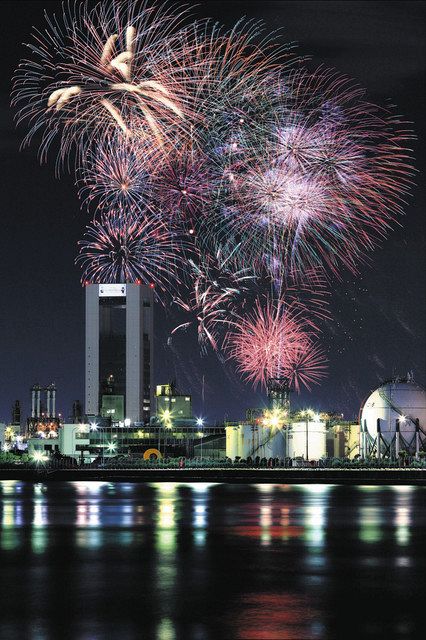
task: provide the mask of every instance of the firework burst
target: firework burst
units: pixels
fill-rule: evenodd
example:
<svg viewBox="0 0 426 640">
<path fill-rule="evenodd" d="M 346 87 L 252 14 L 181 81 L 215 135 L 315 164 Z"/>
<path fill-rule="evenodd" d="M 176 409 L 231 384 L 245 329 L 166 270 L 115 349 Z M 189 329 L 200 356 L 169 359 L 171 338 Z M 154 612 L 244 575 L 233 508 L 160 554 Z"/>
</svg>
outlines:
<svg viewBox="0 0 426 640">
<path fill-rule="evenodd" d="M 260 385 L 266 389 L 269 378 L 287 377 L 299 391 L 301 383 L 306 386 L 318 382 L 325 375 L 325 359 L 320 349 L 315 343 L 314 324 L 305 322 L 304 315 L 296 305 L 285 305 L 280 302 L 274 303 L 268 298 L 264 304 L 257 300 L 254 311 L 233 322 L 226 339 L 226 348 L 229 358 L 236 362 L 238 371 L 255 386 Z"/>
<path fill-rule="evenodd" d="M 151 168 L 158 156 L 155 146 L 130 139 L 119 134 L 111 138 L 106 138 L 94 149 L 89 152 L 84 166 L 80 172 L 80 198 L 88 205 L 94 200 L 101 209 L 124 210 L 135 208 L 142 210 L 148 207 L 152 196 Z"/>
<path fill-rule="evenodd" d="M 95 220 L 87 227 L 86 239 L 79 242 L 80 250 L 76 261 L 83 269 L 82 282 L 106 283 L 140 282 L 163 290 L 171 290 L 180 283 L 179 274 L 183 265 L 182 246 L 160 218 L 131 215 L 125 215 L 121 210 L 113 214 L 102 214 L 99 220 Z"/>
<path fill-rule="evenodd" d="M 191 110 L 182 80 L 182 69 L 185 53 L 182 49 L 183 37 L 180 33 L 188 10 L 174 11 L 163 6 L 152 7 L 134 2 L 123 3 L 115 0 L 98 4 L 91 10 L 85 1 L 65 11 L 62 20 L 46 17 L 47 27 L 43 32 L 35 31 L 32 45 L 28 45 L 34 59 L 23 60 L 16 73 L 12 97 L 13 104 L 18 107 L 17 121 L 29 121 L 32 127 L 24 140 L 25 145 L 40 131 L 42 135 L 40 154 L 43 160 L 53 140 L 59 136 L 61 161 L 67 157 L 72 146 L 76 145 L 82 158 L 88 144 L 120 130 L 127 135 L 142 137 L 153 134 L 159 146 L 163 146 L 173 133 L 185 130 L 184 122 Z"/>
<path fill-rule="evenodd" d="M 268 88 L 274 98 L 264 102 L 268 112 L 241 145 L 237 140 L 234 153 L 223 154 L 222 180 L 218 187 L 214 210 L 209 220 L 200 222 L 202 228 L 199 232 L 207 247 L 215 245 L 217 238 L 232 237 L 240 244 L 241 263 L 248 262 L 262 269 L 271 255 L 280 260 L 285 271 L 310 272 L 321 268 L 339 278 L 342 266 L 355 273 L 359 263 L 366 259 L 366 254 L 382 240 L 402 212 L 402 205 L 411 185 L 413 171 L 411 153 L 406 143 L 413 137 L 401 121 L 389 112 L 364 101 L 364 91 L 336 73 L 321 69 L 313 73 L 299 69 L 280 76 L 276 75 Z M 223 132 L 223 150 L 230 136 Z"/>
<path fill-rule="evenodd" d="M 17 122 L 27 120 L 31 126 L 23 144 L 41 135 L 40 154 L 42 161 L 55 140 L 59 145 L 58 162 L 70 159 L 75 148 L 81 200 L 101 211 L 88 227 L 77 260 L 83 270 L 83 282 L 145 282 L 173 294 L 174 302 L 193 317 L 172 332 L 194 326 L 203 352 L 210 346 L 217 352 L 223 347 L 247 381 L 266 387 L 269 378 L 286 377 L 297 390 L 319 382 L 325 374 L 325 359 L 317 340 L 319 319 L 329 318 L 324 299 L 327 278 L 345 268 L 355 273 L 360 262 L 387 234 L 403 210 L 413 173 L 409 140 L 414 136 L 397 116 L 366 101 L 363 90 L 338 73 L 320 68 L 314 72 L 304 69 L 288 45 L 278 45 L 275 35 L 264 37 L 262 23 L 241 20 L 230 31 L 208 21 L 186 24 L 188 10 L 169 5 L 149 6 L 148 2 L 111 0 L 89 9 L 88 1 L 68 6 L 61 20 L 47 18 L 47 30 L 34 33 L 30 59 L 23 61 L 16 73 L 12 100 L 17 109 Z"/>
</svg>

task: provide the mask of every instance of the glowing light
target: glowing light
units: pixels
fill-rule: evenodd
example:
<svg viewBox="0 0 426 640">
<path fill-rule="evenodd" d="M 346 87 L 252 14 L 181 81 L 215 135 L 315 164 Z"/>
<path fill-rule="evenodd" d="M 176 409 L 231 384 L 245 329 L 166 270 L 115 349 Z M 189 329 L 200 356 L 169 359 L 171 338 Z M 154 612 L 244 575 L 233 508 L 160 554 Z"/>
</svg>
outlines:
<svg viewBox="0 0 426 640">
<path fill-rule="evenodd" d="M 168 409 L 164 409 L 160 414 L 160 418 L 165 428 L 170 429 L 172 428 L 173 413 L 172 411 Z"/>
<path fill-rule="evenodd" d="M 34 453 L 32 455 L 33 460 L 37 463 L 41 463 L 46 461 L 49 459 L 48 458 L 43 452 L 39 451 L 34 451 Z"/>
<path fill-rule="evenodd" d="M 269 427 L 273 430 L 280 429 L 283 425 L 287 416 L 287 412 L 283 409 L 279 408 L 275 408 L 271 410 L 265 410 L 263 418 L 263 423 L 265 427 Z"/>
</svg>

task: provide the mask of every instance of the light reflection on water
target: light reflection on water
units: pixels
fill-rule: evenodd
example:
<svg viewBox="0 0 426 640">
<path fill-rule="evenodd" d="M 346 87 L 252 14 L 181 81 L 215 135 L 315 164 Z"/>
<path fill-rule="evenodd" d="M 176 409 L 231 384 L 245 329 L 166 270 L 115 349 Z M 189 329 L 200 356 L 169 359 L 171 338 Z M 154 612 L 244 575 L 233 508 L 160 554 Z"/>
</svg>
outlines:
<svg viewBox="0 0 426 640">
<path fill-rule="evenodd" d="M 130 638 L 151 637 L 161 640 L 227 638 L 255 639 L 346 638 L 349 619 L 353 633 L 361 637 L 412 636 L 419 621 L 410 609 L 424 600 L 421 589 L 426 563 L 423 535 L 426 522 L 425 489 L 413 487 L 349 487 L 322 485 L 295 485 L 145 484 L 90 482 L 36 484 L 0 481 L 0 549 L 3 615 L 0 619 L 0 638 L 59 638 L 66 620 L 70 637 L 83 640 L 110 637 Z M 370 606 L 379 591 L 387 592 L 388 608 Z"/>
</svg>

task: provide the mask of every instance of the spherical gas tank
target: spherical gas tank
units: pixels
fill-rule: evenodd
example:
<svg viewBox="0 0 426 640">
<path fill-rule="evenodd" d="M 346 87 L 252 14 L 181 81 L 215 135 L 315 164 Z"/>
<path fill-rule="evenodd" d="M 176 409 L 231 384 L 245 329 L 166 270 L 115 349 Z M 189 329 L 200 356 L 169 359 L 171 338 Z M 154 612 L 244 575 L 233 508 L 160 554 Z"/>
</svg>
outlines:
<svg viewBox="0 0 426 640">
<path fill-rule="evenodd" d="M 396 379 L 385 383 L 373 392 L 365 402 L 361 410 L 361 424 L 362 428 L 366 427 L 368 432 L 374 439 L 377 435 L 377 421 L 380 420 L 380 429 L 383 439 L 389 444 L 394 437 L 396 430 L 396 420 L 399 419 L 400 433 L 405 441 L 410 453 L 414 452 L 415 421 L 419 418 L 419 424 L 424 430 L 426 426 L 426 391 L 421 387 L 412 381 Z"/>
</svg>

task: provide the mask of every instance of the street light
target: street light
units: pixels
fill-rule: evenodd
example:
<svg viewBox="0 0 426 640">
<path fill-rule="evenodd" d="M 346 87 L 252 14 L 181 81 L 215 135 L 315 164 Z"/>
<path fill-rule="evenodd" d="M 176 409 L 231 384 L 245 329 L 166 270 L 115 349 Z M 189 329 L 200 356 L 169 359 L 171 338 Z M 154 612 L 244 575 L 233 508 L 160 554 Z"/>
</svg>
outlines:
<svg viewBox="0 0 426 640">
<path fill-rule="evenodd" d="M 198 437 L 201 438 L 201 458 L 203 458 L 203 439 L 204 435 L 203 431 L 199 431 L 197 434 Z M 196 425 L 201 428 L 203 428 L 204 424 L 204 419 L 200 417 L 199 416 L 196 420 Z"/>
<path fill-rule="evenodd" d="M 47 458 L 43 452 L 35 450 L 37 451 L 34 451 L 33 456 L 32 456 L 34 460 L 37 464 L 40 463 L 44 462 L 48 459 Z"/>
</svg>

